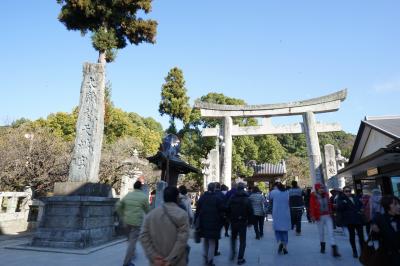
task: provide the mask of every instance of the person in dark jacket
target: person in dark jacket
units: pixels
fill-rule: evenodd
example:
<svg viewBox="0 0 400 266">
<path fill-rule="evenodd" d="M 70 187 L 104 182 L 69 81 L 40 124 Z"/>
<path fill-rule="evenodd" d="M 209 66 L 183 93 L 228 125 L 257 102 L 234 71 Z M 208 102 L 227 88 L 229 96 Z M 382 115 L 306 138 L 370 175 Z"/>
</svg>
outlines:
<svg viewBox="0 0 400 266">
<path fill-rule="evenodd" d="M 253 211 L 252 206 L 247 194 L 244 189 L 245 189 L 244 183 L 239 183 L 237 186 L 237 190 L 235 194 L 229 199 L 227 209 L 227 213 L 231 223 L 231 260 L 234 260 L 236 253 L 236 239 L 239 234 L 240 247 L 239 248 L 238 261 L 237 260 L 238 265 L 242 265 L 246 262 L 244 258 L 245 249 L 246 245 L 246 236 L 247 226 L 252 224 L 248 223 L 252 219 Z"/>
<path fill-rule="evenodd" d="M 308 187 L 305 189 L 304 196 L 304 202 L 306 210 L 306 216 L 309 223 L 311 223 L 313 222 L 311 218 L 310 211 L 310 203 L 311 189 L 312 188 Z"/>
<path fill-rule="evenodd" d="M 213 262 L 216 242 L 220 237 L 221 226 L 222 224 L 221 214 L 224 208 L 223 206 L 223 202 L 215 193 L 215 183 L 210 183 L 208 186 L 208 191 L 203 194 L 200 198 L 197 204 L 195 221 L 199 218 L 199 223 L 200 237 L 204 238 L 203 244 L 204 250 L 204 256 L 206 265 L 211 266 L 215 265 Z"/>
<path fill-rule="evenodd" d="M 291 225 L 292 231 L 296 226 L 296 235 L 301 235 L 301 220 L 303 213 L 304 207 L 304 203 L 303 198 L 304 194 L 302 190 L 298 187 L 298 185 L 297 181 L 293 180 L 291 184 L 292 184 L 292 188 L 289 191 L 289 201 L 291 220 Z"/>
<path fill-rule="evenodd" d="M 225 198 L 224 197 L 225 207 L 226 207 L 227 202 L 227 198 L 226 196 L 229 189 L 225 184 L 222 184 L 221 187 L 221 191 L 223 194 Z M 225 237 L 229 237 L 228 231 L 229 227 L 229 220 L 225 213 L 224 221 Z"/>
<path fill-rule="evenodd" d="M 364 239 L 362 219 L 363 207 L 362 203 L 358 198 L 351 194 L 351 189 L 348 185 L 343 188 L 343 195 L 338 198 L 337 205 L 337 211 L 341 218 L 341 224 L 347 227 L 349 232 L 349 239 L 352 249 L 354 258 L 358 258 L 358 254 L 355 241 L 355 236 L 356 230 L 358 236 L 360 248 L 361 250 L 364 244 Z"/>
<path fill-rule="evenodd" d="M 221 222 L 221 230 L 224 224 L 225 224 L 226 216 L 225 212 L 226 206 L 226 199 L 224 194 L 221 190 L 221 186 L 219 182 L 215 182 L 215 193 L 218 198 L 222 201 L 223 205 L 223 209 L 222 209 L 220 214 L 219 214 L 222 219 Z M 218 256 L 222 254 L 220 253 L 219 248 L 219 241 L 218 239 L 216 240 L 214 256 Z"/>
<path fill-rule="evenodd" d="M 376 236 L 379 240 L 379 246 L 382 247 L 384 254 L 381 262 L 380 260 L 381 265 L 390 266 L 398 266 L 400 261 L 400 202 L 399 198 L 392 196 L 384 196 L 381 201 L 381 204 L 384 210 L 384 214 L 378 214 L 372 222 L 371 228 L 375 238 Z"/>
</svg>

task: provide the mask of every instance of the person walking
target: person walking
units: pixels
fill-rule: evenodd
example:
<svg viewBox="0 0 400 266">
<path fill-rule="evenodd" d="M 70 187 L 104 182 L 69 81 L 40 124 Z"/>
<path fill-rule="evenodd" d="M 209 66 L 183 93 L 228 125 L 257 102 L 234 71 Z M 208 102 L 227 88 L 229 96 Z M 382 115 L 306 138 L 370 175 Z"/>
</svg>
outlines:
<svg viewBox="0 0 400 266">
<path fill-rule="evenodd" d="M 215 193 L 215 183 L 208 184 L 208 190 L 200 198 L 197 204 L 195 220 L 199 219 L 198 223 L 200 232 L 200 237 L 204 238 L 203 245 L 205 264 L 208 266 L 213 266 L 215 265 L 213 261 L 215 252 L 215 248 L 216 242 L 220 237 L 221 228 L 222 224 L 222 219 L 221 215 L 224 210 L 223 202 Z"/>
<path fill-rule="evenodd" d="M 298 186 L 298 185 L 297 181 L 293 180 L 291 184 L 292 184 L 292 188 L 289 191 L 289 200 L 291 219 L 291 226 L 292 230 L 296 227 L 296 234 L 297 236 L 301 235 L 301 221 L 304 209 L 304 203 L 303 199 L 304 193 Z"/>
<path fill-rule="evenodd" d="M 379 246 L 382 247 L 383 256 L 381 258 L 380 264 L 387 266 L 398 266 L 400 261 L 400 202 L 399 198 L 390 195 L 382 197 L 381 204 L 384 210 L 384 214 L 377 214 L 372 222 L 371 229 L 373 233 L 373 237 L 379 239 Z"/>
<path fill-rule="evenodd" d="M 278 244 L 278 254 L 288 254 L 288 247 L 287 249 L 288 241 L 288 232 L 291 227 L 291 223 L 289 201 L 289 191 L 287 191 L 282 183 L 277 183 L 276 188 L 271 192 L 269 197 L 273 202 L 272 212 L 273 224 L 273 228 L 275 232 L 275 236 Z"/>
<path fill-rule="evenodd" d="M 223 220 L 225 233 L 225 237 L 229 237 L 228 228 L 229 230 L 229 220 L 226 214 L 225 215 L 225 216 Z M 227 193 L 229 188 L 224 184 L 222 184 L 221 187 L 221 191 L 223 194 L 225 198 L 224 197 L 225 207 L 227 203 Z"/>
<path fill-rule="evenodd" d="M 169 186 L 164 189 L 164 204 L 160 207 L 153 209 L 145 218 L 142 230 L 140 234 L 141 243 L 147 258 L 152 266 L 186 266 L 188 262 L 188 252 L 189 226 L 188 216 L 185 210 L 178 206 L 179 192 L 177 188 L 173 186 Z"/>
<path fill-rule="evenodd" d="M 143 184 L 139 181 L 134 182 L 134 191 L 129 193 L 123 198 L 117 202 L 116 208 L 118 215 L 119 215 L 129 231 L 128 238 L 128 245 L 123 264 L 125 266 L 134 266 L 132 260 L 135 256 L 136 247 L 136 243 L 138 239 L 142 224 L 143 218 L 145 213 L 149 212 L 150 209 L 148 199 L 141 189 Z"/>
<path fill-rule="evenodd" d="M 310 200 L 311 192 L 311 188 L 307 187 L 305 190 L 304 195 L 304 202 L 306 210 L 306 215 L 308 222 L 308 223 L 312 223 L 313 222 L 311 218 L 310 211 Z"/>
<path fill-rule="evenodd" d="M 239 235 L 239 251 L 237 260 L 237 264 L 240 265 L 244 264 L 246 261 L 244 257 L 246 245 L 246 240 L 247 226 L 252 224 L 249 221 L 251 220 L 253 213 L 252 205 L 245 190 L 245 183 L 238 183 L 236 192 L 229 200 L 227 206 L 227 214 L 229 218 L 231 225 L 231 260 L 234 260 L 236 255 L 236 239 Z"/>
<path fill-rule="evenodd" d="M 351 245 L 353 253 L 353 258 L 358 258 L 358 254 L 356 246 L 355 237 L 355 233 L 357 232 L 360 248 L 361 250 L 364 244 L 363 222 L 362 218 L 363 212 L 363 205 L 359 198 L 351 194 L 351 189 L 348 185 L 343 188 L 343 195 L 338 198 L 337 205 L 337 211 L 341 217 L 341 221 L 342 225 L 348 227 L 349 237 L 349 241 Z"/>
<path fill-rule="evenodd" d="M 222 201 L 223 205 L 223 209 L 222 209 L 220 214 L 219 214 L 221 218 L 221 226 L 220 230 L 222 229 L 225 223 L 226 217 L 226 200 L 225 195 L 221 190 L 222 187 L 219 182 L 215 182 L 215 195 Z M 222 254 L 220 252 L 219 249 L 219 239 L 216 239 L 214 256 L 218 256 Z"/>
<path fill-rule="evenodd" d="M 252 205 L 254 215 L 253 218 L 254 226 L 254 230 L 256 235 L 256 239 L 259 240 L 264 235 L 263 230 L 265 213 L 264 204 L 265 199 L 260 190 L 256 185 L 252 190 L 252 194 L 248 197 Z"/>
<path fill-rule="evenodd" d="M 182 185 L 178 187 L 179 193 L 179 202 L 181 206 L 183 206 L 187 213 L 189 220 L 189 225 L 193 224 L 194 216 L 192 209 L 192 202 L 191 198 L 187 195 L 187 190 L 186 186 Z"/>
<path fill-rule="evenodd" d="M 334 257 L 340 257 L 334 236 L 333 228 L 333 224 L 331 216 L 332 212 L 332 207 L 329 200 L 329 196 L 324 187 L 321 183 L 316 183 L 314 186 L 316 192 L 312 192 L 310 198 L 310 214 L 312 219 L 317 223 L 320 240 L 320 252 L 325 254 L 326 244 L 325 239 L 325 235 L 324 231 L 327 230 L 327 234 L 332 248 L 332 253 Z"/>
</svg>

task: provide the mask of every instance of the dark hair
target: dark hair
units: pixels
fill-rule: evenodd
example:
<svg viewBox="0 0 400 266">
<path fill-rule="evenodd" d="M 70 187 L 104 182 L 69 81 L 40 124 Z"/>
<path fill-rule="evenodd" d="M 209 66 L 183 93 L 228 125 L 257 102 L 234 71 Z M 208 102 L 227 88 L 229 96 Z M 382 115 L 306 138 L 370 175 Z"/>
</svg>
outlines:
<svg viewBox="0 0 400 266">
<path fill-rule="evenodd" d="M 228 191 L 229 188 L 224 184 L 222 184 L 221 187 L 221 191 Z"/>
<path fill-rule="evenodd" d="M 259 186 L 256 186 L 252 188 L 252 192 L 256 193 L 261 192 L 259 188 L 257 187 Z"/>
<path fill-rule="evenodd" d="M 343 191 L 347 189 L 350 189 L 351 192 L 352 188 L 349 186 L 344 186 L 343 189 Z"/>
<path fill-rule="evenodd" d="M 386 214 L 387 213 L 388 213 L 390 209 L 390 205 L 394 202 L 397 201 L 397 203 L 400 203 L 400 199 L 392 195 L 385 195 L 387 196 L 383 196 L 381 200 L 381 204 Z"/>
<path fill-rule="evenodd" d="M 164 189 L 164 202 L 172 202 L 177 203 L 177 201 L 179 193 L 178 189 L 174 186 L 169 186 Z"/>
<path fill-rule="evenodd" d="M 214 192 L 215 190 L 215 183 L 212 182 L 208 184 L 207 188 L 209 192 Z"/>
<path fill-rule="evenodd" d="M 185 195 L 187 194 L 187 190 L 186 186 L 182 185 L 180 187 L 179 185 L 179 190 L 180 194 Z"/>
<path fill-rule="evenodd" d="M 215 190 L 219 190 L 217 191 L 221 190 L 221 186 L 219 182 L 215 182 Z"/>
<path fill-rule="evenodd" d="M 294 179 L 291 183 L 291 184 L 293 188 L 297 188 L 298 186 L 298 182 L 295 180 Z"/>
<path fill-rule="evenodd" d="M 285 191 L 285 187 L 282 183 L 278 183 L 277 186 L 278 190 L 283 191 Z"/>
<path fill-rule="evenodd" d="M 139 181 L 136 181 L 134 184 L 134 189 L 141 189 L 142 185 L 143 184 Z"/>
<path fill-rule="evenodd" d="M 240 182 L 237 184 L 237 190 L 239 191 L 243 191 L 245 189 L 246 185 L 244 183 Z"/>
</svg>

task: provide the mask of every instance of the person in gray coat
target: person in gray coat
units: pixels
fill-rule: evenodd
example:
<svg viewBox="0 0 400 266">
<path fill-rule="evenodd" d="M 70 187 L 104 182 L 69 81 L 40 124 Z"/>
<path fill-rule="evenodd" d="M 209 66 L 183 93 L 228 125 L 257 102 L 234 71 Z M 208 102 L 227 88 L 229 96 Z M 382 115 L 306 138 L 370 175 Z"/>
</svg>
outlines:
<svg viewBox="0 0 400 266">
<path fill-rule="evenodd" d="M 263 229 L 265 213 L 264 207 L 264 203 L 265 199 L 260 190 L 257 186 L 255 186 L 252 191 L 252 193 L 249 198 L 250 201 L 252 205 L 254 215 L 253 216 L 253 220 L 255 233 L 258 240 L 262 237 L 263 237 Z"/>
<path fill-rule="evenodd" d="M 285 188 L 283 184 L 279 183 L 277 185 L 277 189 L 273 190 L 270 194 L 270 198 L 273 202 L 272 216 L 273 218 L 273 228 L 275 232 L 276 239 L 279 245 L 278 248 L 278 254 L 287 254 L 288 252 L 287 248 L 288 240 L 288 232 L 291 227 L 291 223 L 289 203 L 289 192 Z"/>
</svg>

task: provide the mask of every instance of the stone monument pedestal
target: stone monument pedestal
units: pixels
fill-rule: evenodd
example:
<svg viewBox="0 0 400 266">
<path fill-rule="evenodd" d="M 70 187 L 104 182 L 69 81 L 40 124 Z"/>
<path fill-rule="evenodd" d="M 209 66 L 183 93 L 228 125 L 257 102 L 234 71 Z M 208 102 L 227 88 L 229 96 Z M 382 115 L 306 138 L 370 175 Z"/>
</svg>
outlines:
<svg viewBox="0 0 400 266">
<path fill-rule="evenodd" d="M 106 184 L 97 183 L 83 182 L 56 182 L 54 185 L 54 196 L 86 196 L 105 197 L 109 197 L 111 192 L 111 186 Z"/>
<path fill-rule="evenodd" d="M 104 197 L 88 196 L 52 196 L 44 199 L 45 205 L 44 216 L 32 240 L 32 245 L 36 246 L 56 248 L 70 248 L 81 249 L 102 244 L 112 240 L 114 233 L 114 210 L 117 199 Z"/>
</svg>

